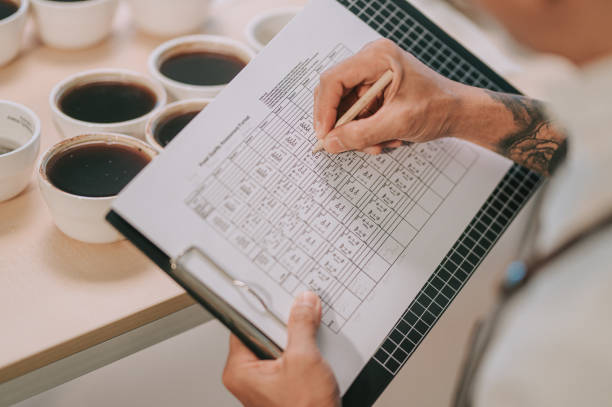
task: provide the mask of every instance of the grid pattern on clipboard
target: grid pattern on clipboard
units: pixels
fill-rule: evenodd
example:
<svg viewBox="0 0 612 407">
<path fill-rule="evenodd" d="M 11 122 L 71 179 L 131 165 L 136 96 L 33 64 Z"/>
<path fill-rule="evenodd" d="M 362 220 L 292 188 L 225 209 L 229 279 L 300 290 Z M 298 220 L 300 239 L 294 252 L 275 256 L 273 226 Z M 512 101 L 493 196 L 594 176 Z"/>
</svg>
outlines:
<svg viewBox="0 0 612 407">
<path fill-rule="evenodd" d="M 515 164 L 504 177 L 420 291 L 374 355 L 373 359 L 392 375 L 396 375 L 450 304 L 523 206 L 537 189 L 541 181 L 541 176 Z M 391 39 L 431 68 L 451 79 L 470 85 L 497 91 L 503 90 L 494 79 L 489 77 L 439 37 L 392 0 L 337 0 L 344 6 L 384 37 Z"/>
<path fill-rule="evenodd" d="M 535 190 L 540 182 L 539 176 L 523 167 L 515 165 L 505 176 L 431 276 L 374 355 L 374 359 L 394 376 L 399 370 L 463 287 L 513 219 Z"/>
<path fill-rule="evenodd" d="M 381 35 L 392 40 L 434 70 L 451 79 L 470 85 L 497 91 L 502 90 L 497 84 L 485 75 L 459 54 L 391 0 L 337 0 Z"/>
</svg>

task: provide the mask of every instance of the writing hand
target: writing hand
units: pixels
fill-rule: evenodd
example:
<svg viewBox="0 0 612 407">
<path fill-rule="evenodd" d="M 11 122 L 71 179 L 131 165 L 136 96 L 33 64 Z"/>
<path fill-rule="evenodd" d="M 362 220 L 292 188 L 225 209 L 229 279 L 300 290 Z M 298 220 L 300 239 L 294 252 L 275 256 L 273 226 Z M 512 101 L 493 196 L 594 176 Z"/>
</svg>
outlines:
<svg viewBox="0 0 612 407">
<path fill-rule="evenodd" d="M 381 39 L 367 45 L 358 53 L 326 71 L 321 76 L 320 83 L 315 90 L 314 111 L 314 122 L 317 138 L 325 140 L 325 150 L 331 153 L 338 153 L 351 150 L 359 150 L 372 154 L 378 154 L 386 147 L 398 147 L 403 141 L 416 142 L 423 142 L 450 135 L 453 116 L 460 101 L 455 94 L 461 85 L 434 72 L 389 40 Z M 337 117 L 369 89 L 383 73 L 390 69 L 394 75 L 392 82 L 386 89 L 356 120 L 334 129 Z"/>
</svg>

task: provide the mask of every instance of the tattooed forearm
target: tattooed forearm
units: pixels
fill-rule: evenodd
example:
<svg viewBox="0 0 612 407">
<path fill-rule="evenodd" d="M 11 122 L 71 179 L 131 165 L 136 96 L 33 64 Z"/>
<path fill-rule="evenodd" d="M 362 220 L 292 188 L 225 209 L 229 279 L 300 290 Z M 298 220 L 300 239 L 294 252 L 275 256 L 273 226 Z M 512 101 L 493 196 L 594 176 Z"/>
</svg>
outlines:
<svg viewBox="0 0 612 407">
<path fill-rule="evenodd" d="M 509 133 L 497 143 L 496 148 L 499 153 L 528 168 L 545 175 L 551 175 L 564 159 L 567 151 L 567 144 L 566 137 L 558 129 L 554 128 L 545 115 L 543 106 L 540 102 L 520 96 L 486 91 L 488 95 L 496 101 L 504 105 L 507 110 L 511 113 L 516 126 L 515 131 Z"/>
</svg>

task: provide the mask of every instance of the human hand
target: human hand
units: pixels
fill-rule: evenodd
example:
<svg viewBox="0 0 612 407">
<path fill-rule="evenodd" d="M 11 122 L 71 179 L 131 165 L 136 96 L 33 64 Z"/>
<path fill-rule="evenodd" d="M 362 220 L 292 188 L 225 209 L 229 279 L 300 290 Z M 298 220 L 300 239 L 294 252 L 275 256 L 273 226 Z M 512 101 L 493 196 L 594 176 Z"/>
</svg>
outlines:
<svg viewBox="0 0 612 407">
<path fill-rule="evenodd" d="M 288 321 L 288 343 L 282 357 L 276 360 L 260 360 L 233 334 L 230 338 L 230 349 L 223 376 L 223 382 L 227 389 L 242 402 L 245 407 L 339 407 L 340 403 L 338 387 L 332 371 L 319 352 L 316 342 L 316 334 L 321 318 L 321 302 L 313 292 L 305 292 L 296 298 Z"/>
<path fill-rule="evenodd" d="M 314 107 L 314 125 L 317 138 L 324 139 L 325 150 L 331 153 L 358 150 L 371 154 L 378 154 L 385 148 L 399 147 L 403 141 L 412 142 L 424 142 L 443 137 L 453 135 L 454 123 L 458 120 L 456 112 L 462 103 L 461 96 L 464 92 L 465 85 L 449 80 L 430 69 L 389 40 L 381 39 L 368 44 L 358 53 L 326 71 L 321 76 L 320 83 L 315 90 Z M 334 129 L 333 128 L 338 117 L 371 87 L 382 74 L 389 69 L 393 72 L 394 76 L 390 85 L 353 121 Z"/>
</svg>

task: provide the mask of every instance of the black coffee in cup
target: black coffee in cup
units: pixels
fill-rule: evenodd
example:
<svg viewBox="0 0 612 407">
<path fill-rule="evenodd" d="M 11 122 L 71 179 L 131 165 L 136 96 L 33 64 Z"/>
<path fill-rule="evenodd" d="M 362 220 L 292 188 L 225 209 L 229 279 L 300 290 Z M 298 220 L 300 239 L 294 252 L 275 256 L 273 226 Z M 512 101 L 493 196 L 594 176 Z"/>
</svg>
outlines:
<svg viewBox="0 0 612 407">
<path fill-rule="evenodd" d="M 173 139 L 200 111 L 193 111 L 191 112 L 187 112 L 171 116 L 158 124 L 155 130 L 154 135 L 155 140 L 163 147 L 170 143 Z"/>
<path fill-rule="evenodd" d="M 95 82 L 75 87 L 66 91 L 61 97 L 58 104 L 63 113 L 75 119 L 93 123 L 114 123 L 128 121 L 145 115 L 154 109 L 157 101 L 155 94 L 147 88 L 138 84 L 118 81 L 105 81 L 101 82 Z"/>
<path fill-rule="evenodd" d="M 52 184 L 63 191 L 76 195 L 88 197 L 105 197 L 117 195 L 150 161 L 150 156 L 138 148 L 118 143 L 92 142 L 74 146 L 52 157 L 47 164 L 46 169 L 47 177 Z"/>
<path fill-rule="evenodd" d="M 229 83 L 247 64 L 237 57 L 230 55 L 218 53 L 198 51 L 192 52 L 181 53 L 171 56 L 162 63 L 159 69 L 164 76 L 182 83 L 201 86 L 210 86 L 223 85 Z"/>
<path fill-rule="evenodd" d="M 0 20 L 1 20 L 8 17 L 18 11 L 19 7 L 19 6 L 15 1 L 9 0 L 0 0 Z"/>
</svg>

